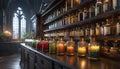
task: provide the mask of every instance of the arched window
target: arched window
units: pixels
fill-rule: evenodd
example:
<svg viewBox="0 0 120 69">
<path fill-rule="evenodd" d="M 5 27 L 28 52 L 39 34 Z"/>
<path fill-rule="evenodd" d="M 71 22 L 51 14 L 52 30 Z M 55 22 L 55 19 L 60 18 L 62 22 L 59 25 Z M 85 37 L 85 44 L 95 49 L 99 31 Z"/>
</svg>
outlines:
<svg viewBox="0 0 120 69">
<path fill-rule="evenodd" d="M 26 31 L 26 19 L 23 13 L 22 8 L 18 7 L 16 12 L 14 13 L 13 22 L 13 39 L 23 39 L 25 37 L 23 36 Z"/>
</svg>

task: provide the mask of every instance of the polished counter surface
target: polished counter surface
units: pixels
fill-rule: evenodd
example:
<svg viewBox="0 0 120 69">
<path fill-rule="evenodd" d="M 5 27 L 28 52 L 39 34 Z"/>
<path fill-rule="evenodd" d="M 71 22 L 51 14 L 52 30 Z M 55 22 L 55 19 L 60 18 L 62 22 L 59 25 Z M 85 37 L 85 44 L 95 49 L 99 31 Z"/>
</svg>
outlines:
<svg viewBox="0 0 120 69">
<path fill-rule="evenodd" d="M 100 60 L 95 61 L 87 59 L 87 57 L 79 57 L 75 54 L 74 56 L 69 56 L 65 55 L 63 56 L 59 56 L 55 54 L 43 53 L 45 52 L 38 51 L 35 49 L 34 49 L 31 47 L 24 44 L 21 44 L 22 46 L 29 49 L 29 50 L 34 52 L 40 55 L 41 56 L 42 56 L 47 59 L 55 62 L 67 67 L 73 69 L 120 69 L 120 61 L 116 61 L 111 59 L 101 57 Z"/>
</svg>

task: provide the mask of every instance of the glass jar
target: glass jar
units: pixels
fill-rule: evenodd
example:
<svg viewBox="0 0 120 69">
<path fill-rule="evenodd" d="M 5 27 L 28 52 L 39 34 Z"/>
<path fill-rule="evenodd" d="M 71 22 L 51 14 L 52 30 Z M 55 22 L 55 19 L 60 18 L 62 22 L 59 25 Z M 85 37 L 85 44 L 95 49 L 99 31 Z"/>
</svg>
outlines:
<svg viewBox="0 0 120 69">
<path fill-rule="evenodd" d="M 81 56 L 86 56 L 87 49 L 86 51 L 87 47 L 87 44 L 84 39 L 85 38 L 81 38 L 81 40 L 82 41 L 78 42 L 78 46 L 77 51 L 78 56 L 83 57 Z"/>
<path fill-rule="evenodd" d="M 56 42 L 54 37 L 50 38 L 53 40 L 49 42 L 49 53 L 56 53 L 56 49 L 57 51 L 56 46 Z"/>
<path fill-rule="evenodd" d="M 100 53 L 99 55 L 100 51 L 100 46 L 96 41 L 95 43 L 95 38 L 93 37 L 91 37 L 90 43 L 88 45 L 88 59 L 94 60 L 98 60 L 100 56 Z"/>
<path fill-rule="evenodd" d="M 43 43 L 41 37 L 39 41 L 37 44 L 37 50 L 42 51 L 42 49 Z"/>
<path fill-rule="evenodd" d="M 61 38 L 60 36 L 59 41 L 57 41 L 57 55 L 64 55 L 65 53 L 65 41 L 64 43 L 62 36 Z"/>
<path fill-rule="evenodd" d="M 68 56 L 73 55 L 74 55 L 74 52 L 75 42 L 74 42 L 72 37 L 71 36 L 69 41 L 67 41 L 66 45 L 67 43 L 67 54 Z"/>
<path fill-rule="evenodd" d="M 42 50 L 44 52 L 48 52 L 49 50 L 49 42 L 47 37 L 45 37 L 45 41 L 43 41 L 43 45 Z"/>
</svg>

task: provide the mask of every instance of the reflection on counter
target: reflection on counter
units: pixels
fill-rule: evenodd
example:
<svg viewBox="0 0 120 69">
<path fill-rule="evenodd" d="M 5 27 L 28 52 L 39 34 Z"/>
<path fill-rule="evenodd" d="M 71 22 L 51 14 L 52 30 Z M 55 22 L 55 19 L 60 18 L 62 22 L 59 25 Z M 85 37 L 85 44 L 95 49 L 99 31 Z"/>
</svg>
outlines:
<svg viewBox="0 0 120 69">
<path fill-rule="evenodd" d="M 75 60 L 77 59 L 73 58 L 76 56 L 67 56 L 67 63 L 71 65 L 74 65 L 75 64 Z"/>
</svg>

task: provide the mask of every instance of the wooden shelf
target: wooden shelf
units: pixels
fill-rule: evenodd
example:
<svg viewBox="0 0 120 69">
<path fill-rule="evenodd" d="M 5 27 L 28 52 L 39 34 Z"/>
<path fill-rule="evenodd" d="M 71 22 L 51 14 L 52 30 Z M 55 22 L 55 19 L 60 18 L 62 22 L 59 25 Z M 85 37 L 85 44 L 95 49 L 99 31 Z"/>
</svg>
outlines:
<svg viewBox="0 0 120 69">
<path fill-rule="evenodd" d="M 42 17 L 43 17 L 49 13 L 53 10 L 59 5 L 63 3 L 64 0 L 60 0 L 62 1 L 56 2 L 58 3 L 54 5 L 51 9 L 47 9 L 45 13 L 43 13 Z M 57 0 L 55 0 L 55 1 L 56 1 Z M 48 10 L 48 11 L 47 12 L 47 10 Z"/>
<path fill-rule="evenodd" d="M 66 12 L 62 14 L 61 14 L 55 18 L 54 18 L 49 22 L 44 23 L 44 25 L 49 24 L 63 17 L 64 16 L 65 16 L 77 10 L 82 7 L 88 3 L 90 3 L 94 1 L 95 0 L 91 0 L 89 1 L 85 1 L 84 3 L 80 4 L 76 7 L 72 9 L 71 9 Z M 51 10 L 50 9 L 50 11 L 51 11 Z"/>
<path fill-rule="evenodd" d="M 120 12 L 120 9 L 116 9 L 118 10 L 113 10 L 100 15 L 96 16 L 92 18 L 87 19 L 83 21 L 74 23 L 68 25 L 64 25 L 64 26 L 51 29 L 47 30 L 44 30 L 44 32 L 50 32 L 51 31 L 64 29 L 76 26 L 82 25 L 91 24 L 92 22 L 92 24 L 96 22 L 94 21 L 96 21 L 107 18 L 114 15 L 116 13 Z"/>
</svg>

